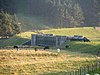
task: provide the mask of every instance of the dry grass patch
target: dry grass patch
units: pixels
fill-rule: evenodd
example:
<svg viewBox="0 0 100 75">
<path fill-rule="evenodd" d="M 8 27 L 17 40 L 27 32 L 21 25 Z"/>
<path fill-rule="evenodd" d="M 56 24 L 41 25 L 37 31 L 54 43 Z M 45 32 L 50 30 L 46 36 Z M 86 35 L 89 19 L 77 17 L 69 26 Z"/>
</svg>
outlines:
<svg viewBox="0 0 100 75">
<path fill-rule="evenodd" d="M 85 66 L 91 63 L 94 63 L 95 59 L 95 57 L 91 55 L 90 55 L 75 53 L 70 52 L 70 53 L 66 51 L 62 51 L 62 52 L 58 54 L 58 53 L 55 52 L 57 51 L 51 51 L 53 50 L 48 51 L 44 51 L 40 50 L 35 52 L 34 50 L 18 50 L 20 51 L 12 50 L 0 50 L 0 74 L 4 75 L 8 75 L 6 74 L 11 75 L 11 74 L 14 75 L 32 75 L 33 73 L 33 75 L 37 74 L 35 75 L 51 72 L 58 72 L 63 71 L 61 72 L 65 71 L 63 72 L 71 71 L 77 69 L 81 66 Z"/>
</svg>

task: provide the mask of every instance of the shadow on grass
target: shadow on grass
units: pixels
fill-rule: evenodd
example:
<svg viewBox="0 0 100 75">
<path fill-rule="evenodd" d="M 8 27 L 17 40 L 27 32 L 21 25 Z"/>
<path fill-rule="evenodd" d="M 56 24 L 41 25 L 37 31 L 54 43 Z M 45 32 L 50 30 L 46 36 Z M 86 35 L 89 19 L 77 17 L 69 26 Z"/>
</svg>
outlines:
<svg viewBox="0 0 100 75">
<path fill-rule="evenodd" d="M 73 52 L 89 53 L 92 54 L 97 54 L 98 51 L 100 54 L 100 43 L 92 42 L 85 43 L 83 42 L 71 42 L 70 44 L 70 48 L 69 49 L 65 49 Z"/>
<path fill-rule="evenodd" d="M 16 45 L 20 45 L 24 43 L 29 40 L 31 39 L 22 38 L 18 36 L 13 36 L 15 37 L 12 37 L 8 39 L 4 39 L 0 40 L 0 47 L 12 46 Z"/>
</svg>

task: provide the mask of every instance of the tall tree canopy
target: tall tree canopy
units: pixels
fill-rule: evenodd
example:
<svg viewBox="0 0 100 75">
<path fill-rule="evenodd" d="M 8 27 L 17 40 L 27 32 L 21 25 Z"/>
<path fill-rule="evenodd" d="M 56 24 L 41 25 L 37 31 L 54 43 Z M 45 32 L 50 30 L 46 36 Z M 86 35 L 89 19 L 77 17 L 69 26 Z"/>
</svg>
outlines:
<svg viewBox="0 0 100 75">
<path fill-rule="evenodd" d="M 52 26 L 57 27 L 69 27 L 86 26 L 99 26 L 100 24 L 100 0 L 9 0 L 11 1 L 7 0 L 0 0 L 0 10 L 3 10 L 11 14 L 15 14 L 13 13 L 19 14 L 19 13 L 29 16 L 41 16 L 45 18 L 50 22 Z"/>
</svg>

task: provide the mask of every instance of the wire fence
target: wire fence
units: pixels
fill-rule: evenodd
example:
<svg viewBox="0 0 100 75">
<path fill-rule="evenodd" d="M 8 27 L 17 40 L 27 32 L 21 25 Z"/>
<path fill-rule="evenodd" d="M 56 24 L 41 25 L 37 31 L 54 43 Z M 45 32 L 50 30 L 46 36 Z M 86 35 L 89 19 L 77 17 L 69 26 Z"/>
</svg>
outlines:
<svg viewBox="0 0 100 75">
<path fill-rule="evenodd" d="M 100 68 L 100 60 L 96 62 L 96 63 L 88 65 L 89 66 L 81 67 L 77 70 L 71 72 L 67 72 L 66 75 L 84 75 L 88 74 L 89 75 L 88 73 L 89 71 L 93 71 Z"/>
</svg>

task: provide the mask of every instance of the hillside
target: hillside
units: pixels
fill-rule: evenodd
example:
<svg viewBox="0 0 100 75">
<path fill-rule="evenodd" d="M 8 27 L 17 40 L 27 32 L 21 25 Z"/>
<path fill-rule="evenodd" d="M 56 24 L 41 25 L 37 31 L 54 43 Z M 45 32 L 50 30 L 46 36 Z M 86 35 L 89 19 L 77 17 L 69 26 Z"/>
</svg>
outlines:
<svg viewBox="0 0 100 75">
<path fill-rule="evenodd" d="M 21 31 L 21 32 L 30 31 L 38 29 L 47 29 L 53 27 L 49 25 L 51 24 L 47 21 L 47 19 L 41 16 L 28 16 L 21 14 L 17 14 L 17 16 L 19 20 L 19 21 L 21 24 L 20 23 Z"/>
<path fill-rule="evenodd" d="M 1 39 L 0 42 L 1 43 L 0 46 L 2 47 L 9 46 L 20 45 L 27 41 L 31 39 L 31 34 L 34 34 L 34 32 L 24 32 L 19 34 L 18 34 L 8 39 Z"/>
<path fill-rule="evenodd" d="M 100 46 L 100 31 L 96 30 L 92 27 L 84 27 L 80 28 L 70 28 L 66 29 L 68 28 L 60 29 L 55 29 L 47 30 L 43 30 L 44 33 L 49 33 L 57 35 L 69 36 L 78 35 L 82 35 L 90 39 L 92 41 L 90 42 L 71 42 L 69 43 L 70 47 L 69 49 L 64 49 L 67 50 L 73 51 L 76 52 L 74 51 L 78 52 L 82 52 L 96 54 L 97 52 L 98 50 L 99 52 Z"/>
<path fill-rule="evenodd" d="M 35 0 L 23 0 L 25 1 L 21 0 L 22 1 L 14 0 L 9 0 L 11 1 L 4 0 L 0 0 L 0 12 L 2 11 L 6 12 L 10 14 L 18 14 L 16 15 L 20 14 L 25 15 L 20 17 L 19 16 L 19 21 L 20 19 L 22 24 L 21 26 L 23 27 L 22 30 L 25 29 L 25 30 L 29 30 L 34 28 L 38 29 L 37 28 L 41 29 L 50 27 L 54 27 L 58 28 L 58 27 L 62 28 L 67 27 L 74 27 L 91 26 L 100 26 L 99 19 L 100 13 L 99 15 L 100 11 L 100 3 L 99 5 L 100 1 L 100 0 L 80 0 L 82 1 L 78 0 L 37 0 L 39 1 Z"/>
<path fill-rule="evenodd" d="M 46 30 L 42 30 L 42 32 L 56 35 L 70 36 L 77 35 L 82 35 L 93 40 L 94 39 L 96 38 L 97 40 L 100 36 L 99 32 L 100 34 L 100 31 L 99 31 L 92 27 L 80 27 L 78 28 L 68 28 L 54 29 Z"/>
<path fill-rule="evenodd" d="M 83 43 L 85 42 L 72 42 L 68 43 L 70 44 L 70 49 L 67 49 L 73 51 L 86 52 L 90 52 L 92 50 L 93 53 L 95 54 L 98 49 L 100 48 L 99 44 L 100 46 L 100 31 L 96 30 L 92 27 L 84 27 L 80 28 L 68 28 L 56 29 L 42 30 L 40 31 L 47 34 L 61 35 L 64 36 L 82 35 L 83 35 L 91 40 L 91 42 Z M 31 34 L 37 34 L 34 32 L 24 32 L 22 33 L 17 35 L 9 39 L 1 40 L 0 39 L 0 43 L 3 43 L 1 44 L 0 44 L 1 48 L 3 46 L 7 46 L 20 45 L 27 41 L 31 39 Z"/>
<path fill-rule="evenodd" d="M 63 75 L 67 73 L 67 72 L 74 71 L 78 69 L 80 68 L 78 67 L 86 66 L 90 64 L 93 64 L 95 59 L 95 53 L 96 55 L 98 50 L 99 52 L 100 48 L 100 31 L 96 30 L 92 27 L 86 27 L 82 28 L 69 28 L 57 29 L 41 30 L 41 32 L 46 33 L 52 33 L 56 35 L 62 35 L 66 36 L 70 35 L 70 36 L 78 34 L 79 35 L 83 35 L 91 39 L 91 42 L 72 42 L 71 40 L 70 44 L 69 42 L 70 48 L 65 49 L 64 47 L 61 51 L 61 53 L 57 53 L 55 49 L 50 49 L 46 51 L 42 51 L 40 48 L 39 51 L 36 52 L 32 49 L 34 48 L 22 49 L 20 49 L 17 53 L 15 49 L 11 50 L 13 49 L 6 50 L 8 49 L 1 49 L 0 52 L 1 56 L 0 57 L 0 74 L 6 75 L 7 74 L 14 74 L 18 75 L 21 74 L 25 74 L 32 75 L 30 74 L 43 75 Z M 9 45 L 10 46 L 23 44 L 25 42 L 31 39 L 31 34 L 37 34 L 34 32 L 24 32 L 22 33 L 17 35 L 9 39 L 6 39 L 0 40 L 0 46 L 4 46 L 4 47 Z M 92 74 L 96 73 L 99 73 L 99 69 L 92 72 L 88 72 Z M 10 61 L 7 61 L 8 60 Z"/>
</svg>

